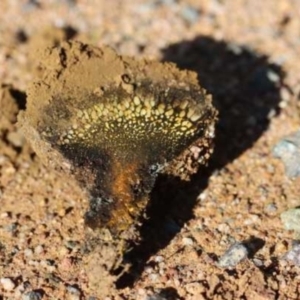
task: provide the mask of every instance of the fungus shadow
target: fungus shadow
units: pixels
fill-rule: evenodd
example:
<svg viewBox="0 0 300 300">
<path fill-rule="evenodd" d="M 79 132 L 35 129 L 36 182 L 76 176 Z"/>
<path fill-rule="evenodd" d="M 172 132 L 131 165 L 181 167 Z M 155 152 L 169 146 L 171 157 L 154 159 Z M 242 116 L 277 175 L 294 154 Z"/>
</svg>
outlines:
<svg viewBox="0 0 300 300">
<path fill-rule="evenodd" d="M 209 37 L 200 36 L 190 41 L 185 41 L 171 45 L 162 51 L 163 55 L 163 61 L 176 63 L 179 68 L 195 71 L 198 75 L 200 85 L 213 95 L 213 102 L 219 113 L 219 120 L 216 128 L 215 149 L 207 167 L 202 167 L 200 171 L 194 176 L 190 182 L 181 182 L 179 179 L 161 175 L 157 179 L 146 214 L 148 218 L 143 224 L 140 230 L 142 240 L 140 244 L 133 246 L 131 251 L 124 258 L 132 264 L 130 271 L 119 278 L 116 287 L 121 288 L 132 286 L 143 270 L 149 257 L 161 249 L 166 247 L 187 221 L 193 217 L 193 210 L 197 197 L 207 186 L 209 178 L 213 173 L 221 169 L 241 155 L 245 150 L 249 149 L 268 127 L 271 117 L 279 113 L 280 87 L 283 83 L 285 75 L 280 67 L 269 62 L 267 57 L 258 54 L 245 47 L 215 40 Z"/>
</svg>

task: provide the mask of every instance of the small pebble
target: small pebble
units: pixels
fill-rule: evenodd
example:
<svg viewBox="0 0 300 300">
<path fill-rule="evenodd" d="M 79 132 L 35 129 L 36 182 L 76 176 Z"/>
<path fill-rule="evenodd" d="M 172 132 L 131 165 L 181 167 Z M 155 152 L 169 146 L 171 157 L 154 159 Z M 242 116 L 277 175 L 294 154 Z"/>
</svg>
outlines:
<svg viewBox="0 0 300 300">
<path fill-rule="evenodd" d="M 0 279 L 0 283 L 2 284 L 4 290 L 8 291 L 12 291 L 15 287 L 15 286 L 14 282 L 11 279 L 6 277 L 3 277 Z"/>
<path fill-rule="evenodd" d="M 286 230 L 293 230 L 297 232 L 300 232 L 300 208 L 294 208 L 283 212 L 282 214 L 281 212 L 281 220 Z"/>
<path fill-rule="evenodd" d="M 158 281 L 159 275 L 156 273 L 152 273 L 149 275 L 149 279 L 153 282 L 157 282 Z"/>
<path fill-rule="evenodd" d="M 7 139 L 13 146 L 18 147 L 22 147 L 24 145 L 25 141 L 25 139 L 23 135 L 19 132 L 9 132 L 7 135 Z"/>
<path fill-rule="evenodd" d="M 44 249 L 42 245 L 37 245 L 39 246 L 36 246 L 34 250 L 35 254 L 39 255 L 40 254 L 44 251 Z"/>
<path fill-rule="evenodd" d="M 22 296 L 22 300 L 38 300 L 42 299 L 42 296 L 40 292 L 35 291 L 31 291 L 27 293 Z"/>
<path fill-rule="evenodd" d="M 270 70 L 267 71 L 267 76 L 270 81 L 275 83 L 279 82 L 280 78 L 280 77 L 277 73 L 270 69 Z"/>
<path fill-rule="evenodd" d="M 197 198 L 197 200 L 201 201 L 202 203 L 207 197 L 207 193 L 205 192 L 203 192 L 200 194 L 199 195 Z"/>
<path fill-rule="evenodd" d="M 11 233 L 14 234 L 16 232 L 18 225 L 17 223 L 12 223 L 10 224 L 5 227 L 6 231 Z"/>
<path fill-rule="evenodd" d="M 69 240 L 69 242 L 68 240 L 65 244 L 65 247 L 70 250 L 74 250 L 75 248 L 79 247 L 79 243 L 76 241 Z"/>
<path fill-rule="evenodd" d="M 254 258 L 253 261 L 254 265 L 258 267 L 262 267 L 264 264 L 262 260 L 260 259 Z"/>
<path fill-rule="evenodd" d="M 269 213 L 273 213 L 277 211 L 277 207 L 276 204 L 272 203 L 268 204 L 265 208 L 265 211 Z"/>
<path fill-rule="evenodd" d="M 183 245 L 188 246 L 192 246 L 194 243 L 192 238 L 190 238 L 184 237 L 182 240 Z"/>
<path fill-rule="evenodd" d="M 217 228 L 219 232 L 225 233 L 229 233 L 230 229 L 229 225 L 226 223 L 220 223 Z"/>
<path fill-rule="evenodd" d="M 137 290 L 137 294 L 140 296 L 145 296 L 146 294 L 146 290 L 142 288 L 140 288 Z"/>
<path fill-rule="evenodd" d="M 280 97 L 281 95 L 282 102 L 287 103 L 290 101 L 291 97 L 290 91 L 286 88 L 281 88 L 280 93 Z"/>
<path fill-rule="evenodd" d="M 2 155 L 0 155 L 0 166 L 4 165 L 4 163 L 8 161 L 8 158 L 6 156 Z"/>
<path fill-rule="evenodd" d="M 275 146 L 272 151 L 274 157 L 281 159 L 281 160 L 285 166 L 285 171 L 287 176 L 291 178 L 299 177 L 300 173 L 300 131 L 297 132 L 280 140 Z"/>
<path fill-rule="evenodd" d="M 27 247 L 24 251 L 24 254 L 26 257 L 30 257 L 34 254 L 33 253 L 32 249 L 28 248 Z"/>
<path fill-rule="evenodd" d="M 227 49 L 236 55 L 238 55 L 242 54 L 243 50 L 243 48 L 241 46 L 234 43 L 229 42 L 227 46 Z"/>
<path fill-rule="evenodd" d="M 248 250 L 244 244 L 238 242 L 234 244 L 219 258 L 218 265 L 223 268 L 232 267 L 234 267 L 248 256 Z"/>
<path fill-rule="evenodd" d="M 187 6 L 189 5 L 185 6 L 180 10 L 180 12 L 181 16 L 184 20 L 190 24 L 193 24 L 197 22 L 199 18 L 199 14 L 198 10 L 191 6 Z"/>
<path fill-rule="evenodd" d="M 8 212 L 4 212 L 0 214 L 0 219 L 4 219 L 9 217 L 9 213 Z"/>
<path fill-rule="evenodd" d="M 155 262 L 158 262 L 159 263 L 164 261 L 164 257 L 162 256 L 157 256 L 154 258 Z"/>
<path fill-rule="evenodd" d="M 70 300 L 80 300 L 80 294 L 81 294 L 79 289 L 77 287 L 73 286 L 67 286 L 67 290 L 70 294 Z"/>
<path fill-rule="evenodd" d="M 291 250 L 286 253 L 282 258 L 285 260 L 289 261 L 295 265 L 298 266 L 300 266 L 300 244 L 295 244 L 297 245 L 293 245 Z"/>
</svg>

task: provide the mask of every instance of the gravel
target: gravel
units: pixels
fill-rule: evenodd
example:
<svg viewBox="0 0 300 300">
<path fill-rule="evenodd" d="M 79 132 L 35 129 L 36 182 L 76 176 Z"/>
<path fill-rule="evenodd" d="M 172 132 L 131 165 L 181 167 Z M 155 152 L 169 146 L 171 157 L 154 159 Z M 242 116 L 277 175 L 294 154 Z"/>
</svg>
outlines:
<svg viewBox="0 0 300 300">
<path fill-rule="evenodd" d="M 12 279 L 6 277 L 2 277 L 0 280 L 0 282 L 2 285 L 4 290 L 8 291 L 12 291 L 15 287 L 15 284 Z"/>
<path fill-rule="evenodd" d="M 300 173 L 300 131 L 297 131 L 297 132 L 282 139 L 277 143 L 273 149 L 273 156 L 277 158 L 281 159 L 285 166 L 286 175 L 291 178 L 299 177 Z"/>
<path fill-rule="evenodd" d="M 193 24 L 197 22 L 199 18 L 199 13 L 194 7 L 187 5 L 182 8 L 180 12 L 182 18 L 187 22 L 192 25 Z"/>
<path fill-rule="evenodd" d="M 290 209 L 281 213 L 281 220 L 286 230 L 293 230 L 297 232 L 300 232 L 300 208 L 293 208 L 291 209 Z"/>
<path fill-rule="evenodd" d="M 242 243 L 238 242 L 232 245 L 231 245 L 229 249 L 219 258 L 218 262 L 218 266 L 223 268 L 234 267 L 248 256 L 249 252 L 246 246 Z"/>
<path fill-rule="evenodd" d="M 183 236 L 182 242 L 184 246 L 191 246 L 195 243 L 194 242 L 192 238 L 184 237 Z"/>
<path fill-rule="evenodd" d="M 283 259 L 289 261 L 293 264 L 297 266 L 300 266 L 300 245 L 299 243 L 292 246 L 291 250 L 288 251 L 283 257 Z"/>
<path fill-rule="evenodd" d="M 22 296 L 22 300 L 38 300 L 42 299 L 42 294 L 40 292 L 36 291 L 31 291 L 27 293 Z"/>
<path fill-rule="evenodd" d="M 70 296 L 69 298 L 72 300 L 78 300 L 80 299 L 80 295 L 81 293 L 79 289 L 77 287 L 73 286 L 67 286 L 67 291 L 69 292 Z"/>
<path fill-rule="evenodd" d="M 38 255 L 43 253 L 44 249 L 42 245 L 37 245 L 39 246 L 36 246 L 34 250 L 35 254 L 37 254 Z"/>
</svg>

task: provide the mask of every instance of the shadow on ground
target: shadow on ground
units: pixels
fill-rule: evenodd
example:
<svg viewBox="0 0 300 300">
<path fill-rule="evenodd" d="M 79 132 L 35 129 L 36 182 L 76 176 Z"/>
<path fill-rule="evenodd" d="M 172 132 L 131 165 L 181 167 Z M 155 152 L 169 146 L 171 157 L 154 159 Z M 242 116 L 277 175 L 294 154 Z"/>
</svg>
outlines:
<svg viewBox="0 0 300 300">
<path fill-rule="evenodd" d="M 191 41 L 185 41 L 171 45 L 163 50 L 163 61 L 176 63 L 179 68 L 191 70 L 197 73 L 200 84 L 213 95 L 213 102 L 219 113 L 219 121 L 216 128 L 215 149 L 208 166 L 204 168 L 189 182 L 182 182 L 178 179 L 161 175 L 158 179 L 152 193 L 151 200 L 147 209 L 148 218 L 141 227 L 142 242 L 138 245 L 133 245 L 132 250 L 128 253 L 126 258 L 132 265 L 130 271 L 119 278 L 116 286 L 120 288 L 132 286 L 143 270 L 149 257 L 161 249 L 166 247 L 187 221 L 193 217 L 193 210 L 197 197 L 207 186 L 209 177 L 235 159 L 252 146 L 268 127 L 270 117 L 279 113 L 280 89 L 284 79 L 284 74 L 280 67 L 269 62 L 268 57 L 259 55 L 246 47 L 219 41 L 206 37 L 201 36 Z"/>
</svg>

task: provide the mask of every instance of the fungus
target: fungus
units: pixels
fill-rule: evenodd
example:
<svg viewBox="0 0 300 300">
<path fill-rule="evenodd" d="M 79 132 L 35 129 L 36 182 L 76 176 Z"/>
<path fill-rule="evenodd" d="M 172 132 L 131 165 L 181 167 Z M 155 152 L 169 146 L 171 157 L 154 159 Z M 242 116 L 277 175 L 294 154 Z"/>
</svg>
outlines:
<svg viewBox="0 0 300 300">
<path fill-rule="evenodd" d="M 130 58 L 118 56 L 113 50 L 107 47 L 100 49 L 76 42 L 66 42 L 57 47 L 48 49 L 43 58 L 43 77 L 37 79 L 29 88 L 27 110 L 19 116 L 19 123 L 36 152 L 49 163 L 75 177 L 90 194 L 90 208 L 85 216 L 86 224 L 93 228 L 105 228 L 115 235 L 119 235 L 130 228 L 140 217 L 149 199 L 149 195 L 158 173 L 163 172 L 179 176 L 186 180 L 200 165 L 206 161 L 210 152 L 216 113 L 211 102 L 211 98 L 197 83 L 196 75 L 192 72 L 180 71 L 172 64 L 165 64 L 143 60 L 139 61 Z"/>
</svg>

